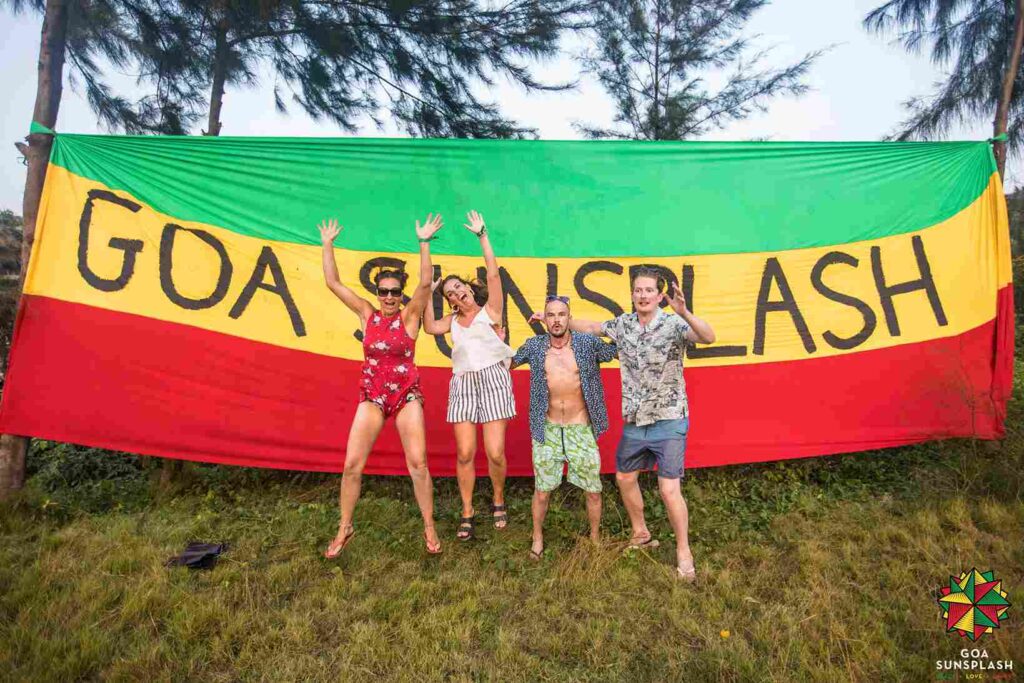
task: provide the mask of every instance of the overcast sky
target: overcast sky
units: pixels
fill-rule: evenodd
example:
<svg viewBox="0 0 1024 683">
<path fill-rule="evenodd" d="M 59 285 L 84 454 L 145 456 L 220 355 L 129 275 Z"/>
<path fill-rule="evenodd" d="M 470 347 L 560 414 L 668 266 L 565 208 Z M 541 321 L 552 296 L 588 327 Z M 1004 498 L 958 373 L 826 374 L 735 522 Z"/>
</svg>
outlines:
<svg viewBox="0 0 1024 683">
<path fill-rule="evenodd" d="M 834 45 L 813 67 L 807 80 L 812 90 L 800 99 L 779 99 L 767 111 L 708 135 L 703 139 L 728 140 L 767 139 L 785 141 L 816 140 L 878 140 L 887 133 L 905 116 L 900 104 L 911 96 L 927 94 L 944 74 L 923 55 L 909 55 L 889 39 L 865 33 L 860 22 L 879 0 L 775 0 L 748 23 L 747 35 L 758 35 L 757 46 L 775 46 L 766 64 L 779 66 L 797 61 L 807 52 Z M 25 170 L 12 143 L 27 134 L 33 108 L 41 19 L 33 14 L 14 15 L 0 9 L 0 65 L 0 90 L 7 100 L 0 117 L 7 152 L 0 156 L 0 206 L 20 213 Z M 574 92 L 525 95 L 518 87 L 501 83 L 489 95 L 502 106 L 506 114 L 523 124 L 537 128 L 543 139 L 579 139 L 572 122 L 610 124 L 613 114 L 611 102 L 595 82 L 584 79 Z M 273 75 L 268 73 L 254 89 L 227 89 L 222 117 L 222 135 L 272 135 L 331 136 L 343 134 L 331 123 L 314 121 L 295 107 L 287 116 L 275 112 L 272 95 Z M 57 124 L 57 131 L 84 133 L 103 132 L 83 97 L 66 86 Z M 575 64 L 567 55 L 539 67 L 537 73 L 551 81 L 572 81 L 578 76 Z M 991 135 L 990 121 L 956 131 L 954 138 L 983 139 Z M 1008 169 L 1008 185 L 1017 186 L 1022 177 L 1020 163 L 1012 163 Z M 394 129 L 381 131 L 368 121 L 359 134 L 367 136 L 395 135 Z M 132 79 L 121 77 L 114 82 L 122 94 L 132 96 Z"/>
</svg>

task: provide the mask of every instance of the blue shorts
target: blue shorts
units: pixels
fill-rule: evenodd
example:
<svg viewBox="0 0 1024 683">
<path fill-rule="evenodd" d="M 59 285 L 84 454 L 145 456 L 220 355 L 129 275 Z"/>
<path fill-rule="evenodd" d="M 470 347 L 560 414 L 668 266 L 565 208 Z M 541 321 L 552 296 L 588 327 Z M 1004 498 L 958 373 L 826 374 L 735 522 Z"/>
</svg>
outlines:
<svg viewBox="0 0 1024 683">
<path fill-rule="evenodd" d="M 677 479 L 683 477 L 684 459 L 689 422 L 687 417 L 679 419 L 660 420 L 650 425 L 640 426 L 630 423 L 624 425 L 623 431 L 616 453 L 616 468 L 618 472 L 627 473 L 643 470 L 651 470 L 656 463 L 658 478 Z"/>
</svg>

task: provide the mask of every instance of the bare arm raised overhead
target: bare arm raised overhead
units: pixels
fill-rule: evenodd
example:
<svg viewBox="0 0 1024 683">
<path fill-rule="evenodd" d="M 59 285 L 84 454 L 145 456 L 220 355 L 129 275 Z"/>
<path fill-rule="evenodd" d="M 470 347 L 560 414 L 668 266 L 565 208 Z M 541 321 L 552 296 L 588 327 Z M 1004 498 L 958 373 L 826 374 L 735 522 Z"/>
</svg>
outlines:
<svg viewBox="0 0 1024 683">
<path fill-rule="evenodd" d="M 479 237 L 486 268 L 486 283 L 488 291 L 488 298 L 485 306 L 491 319 L 500 324 L 503 315 L 504 297 L 499 267 L 488 237 L 483 217 L 474 210 L 467 214 L 468 223 L 463 226 Z"/>
<path fill-rule="evenodd" d="M 433 302 L 431 300 L 425 307 L 425 313 L 423 321 L 424 332 L 434 335 L 443 335 L 450 331 L 452 323 L 453 314 L 449 314 L 445 316 L 440 320 L 436 320 L 434 312 Z M 431 288 L 432 293 L 441 284 L 442 280 L 440 278 L 432 283 Z"/>
<path fill-rule="evenodd" d="M 323 220 L 319 226 L 322 243 L 322 257 L 324 278 L 329 289 L 351 310 L 358 316 L 361 329 L 365 330 L 366 322 L 375 310 L 372 304 L 359 296 L 341 282 L 335 258 L 333 244 L 341 229 L 336 219 Z"/>
<path fill-rule="evenodd" d="M 429 242 L 444 224 L 440 215 L 429 214 L 422 226 L 417 220 L 415 226 L 420 248 L 420 265 L 419 282 L 403 312 L 402 318 L 410 337 L 415 338 L 418 331 L 419 322 L 425 308 L 433 308 L 430 304 L 432 289 L 432 265 L 430 255 Z"/>
</svg>

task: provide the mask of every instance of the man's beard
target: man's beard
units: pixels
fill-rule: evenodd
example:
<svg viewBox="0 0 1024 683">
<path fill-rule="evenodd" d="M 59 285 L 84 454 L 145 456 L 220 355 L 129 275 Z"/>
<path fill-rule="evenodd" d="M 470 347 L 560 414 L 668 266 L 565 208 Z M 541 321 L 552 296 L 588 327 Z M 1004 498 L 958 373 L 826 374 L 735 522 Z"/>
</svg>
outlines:
<svg viewBox="0 0 1024 683">
<path fill-rule="evenodd" d="M 568 328 L 564 328 L 560 331 L 562 332 L 556 332 L 558 333 L 552 332 L 550 333 L 552 337 L 557 338 L 561 338 L 565 336 L 568 331 Z"/>
</svg>

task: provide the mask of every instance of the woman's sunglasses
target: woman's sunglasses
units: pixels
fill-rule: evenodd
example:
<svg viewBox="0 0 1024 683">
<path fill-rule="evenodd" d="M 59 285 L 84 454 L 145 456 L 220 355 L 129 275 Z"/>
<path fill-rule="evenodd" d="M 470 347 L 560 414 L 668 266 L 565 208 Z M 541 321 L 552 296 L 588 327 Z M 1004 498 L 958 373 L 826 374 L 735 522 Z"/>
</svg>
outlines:
<svg viewBox="0 0 1024 683">
<path fill-rule="evenodd" d="M 377 291 L 378 296 L 383 297 L 390 295 L 396 297 L 402 297 L 402 288 L 379 288 L 378 286 Z"/>
</svg>

